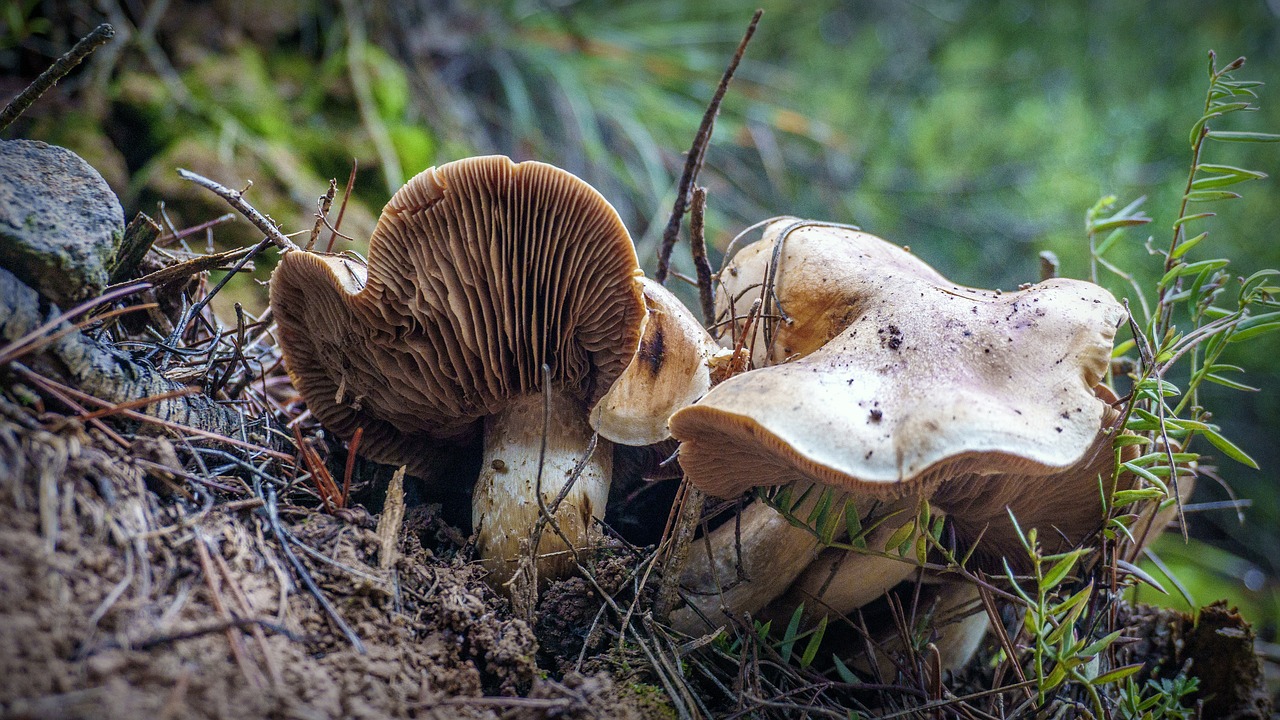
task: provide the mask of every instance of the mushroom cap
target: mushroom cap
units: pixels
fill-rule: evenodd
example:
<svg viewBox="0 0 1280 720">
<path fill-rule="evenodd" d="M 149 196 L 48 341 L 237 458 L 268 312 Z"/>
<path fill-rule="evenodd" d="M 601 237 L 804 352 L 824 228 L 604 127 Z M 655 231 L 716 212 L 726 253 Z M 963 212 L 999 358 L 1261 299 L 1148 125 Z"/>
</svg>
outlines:
<svg viewBox="0 0 1280 720">
<path fill-rule="evenodd" d="M 929 496 L 944 482 L 980 495 L 983 476 L 1002 475 L 1014 490 L 992 498 L 993 518 L 1011 501 L 1026 499 L 1030 478 L 1057 477 L 1083 462 L 1088 475 L 1072 486 L 1085 503 L 1098 497 L 1096 468 L 1110 457 L 1109 429 L 1116 418 L 1093 392 L 1107 367 L 1116 328 L 1126 313 L 1107 291 L 1088 282 L 1054 279 L 1010 294 L 956 286 L 908 254 L 873 236 L 840 228 L 809 226 L 786 236 L 777 284 L 796 280 L 790 262 L 820 245 L 825 273 L 809 272 L 814 279 L 835 278 L 819 285 L 820 311 L 810 312 L 838 333 L 830 341 L 797 360 L 744 373 L 715 387 L 699 402 L 674 414 L 671 434 L 682 442 L 679 461 L 693 483 L 710 494 L 730 498 L 753 486 L 813 480 L 867 496 L 893 499 L 907 494 Z M 803 313 L 794 286 L 778 299 L 797 326 Z M 799 343 L 789 346 L 789 354 L 809 351 Z M 761 258 L 772 254 L 768 247 L 753 249 Z M 774 345 L 786 342 L 780 329 Z M 957 509 L 939 506 L 955 518 Z"/>
<path fill-rule="evenodd" d="M 479 419 L 499 412 L 511 398 L 540 391 L 543 364 L 550 366 L 552 383 L 590 406 L 609 388 L 636 354 L 644 312 L 637 259 L 629 234 L 612 206 L 586 183 L 566 171 L 538 162 L 513 163 L 507 157 L 486 155 L 426 169 L 396 192 L 384 209 L 371 239 L 367 271 L 340 257 L 302 251 L 286 253 L 272 277 L 271 303 L 280 326 L 279 337 L 290 376 L 316 418 L 344 439 L 363 426 L 362 454 L 383 462 L 408 463 L 437 441 L 475 433 Z"/>
<path fill-rule="evenodd" d="M 802 357 L 825 345 L 865 311 L 867 267 L 874 267 L 881 272 L 896 272 L 943 286 L 953 285 L 931 267 L 905 249 L 850 227 L 783 216 L 767 226 L 760 240 L 745 247 L 728 262 L 719 279 L 716 301 L 718 318 L 733 318 L 734 331 L 722 334 L 721 342 L 731 343 L 743 329 L 746 311 L 758 296 L 770 304 L 776 300 L 789 320 L 779 323 L 767 317 L 777 310 L 766 306 L 765 319 L 755 324 L 754 337 L 747 342 L 755 367 L 776 364 Z M 777 264 L 771 293 L 764 293 L 777 248 Z"/>
<path fill-rule="evenodd" d="M 710 362 L 712 358 L 728 352 L 720 347 L 675 295 L 653 280 L 642 278 L 646 315 L 639 347 L 631 362 L 605 395 L 592 410 L 590 421 L 595 430 L 611 441 L 632 446 L 654 445 L 670 437 L 668 421 L 672 413 L 691 404 L 707 392 L 711 384 Z"/>
</svg>

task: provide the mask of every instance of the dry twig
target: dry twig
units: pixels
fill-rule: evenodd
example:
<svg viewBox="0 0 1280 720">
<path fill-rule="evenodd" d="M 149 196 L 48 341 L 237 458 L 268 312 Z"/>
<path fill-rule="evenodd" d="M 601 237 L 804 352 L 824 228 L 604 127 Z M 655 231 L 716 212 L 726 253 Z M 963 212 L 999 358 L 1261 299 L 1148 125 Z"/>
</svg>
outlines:
<svg viewBox="0 0 1280 720">
<path fill-rule="evenodd" d="M 672 212 L 664 232 L 654 279 L 661 284 L 665 284 L 669 271 L 671 253 L 678 237 L 680 225 L 689 203 L 691 192 L 703 163 L 718 112 L 729 85 L 762 16 L 764 10 L 757 10 L 754 15 L 728 66 L 706 111 L 685 162 L 685 166 L 678 185 L 676 197 Z"/>
<path fill-rule="evenodd" d="M 40 97 L 100 46 L 112 39 L 115 35 L 115 29 L 109 24 L 103 23 L 77 42 L 70 51 L 63 55 L 41 74 L 26 88 L 0 111 L 0 133 L 4 130 Z"/>
<path fill-rule="evenodd" d="M 233 190 L 199 174 L 180 168 L 177 172 L 181 177 L 215 193 L 243 215 L 260 230 L 274 244 L 281 250 L 298 250 L 298 246 L 282 233 L 275 224 L 244 199 L 241 191 Z"/>
</svg>

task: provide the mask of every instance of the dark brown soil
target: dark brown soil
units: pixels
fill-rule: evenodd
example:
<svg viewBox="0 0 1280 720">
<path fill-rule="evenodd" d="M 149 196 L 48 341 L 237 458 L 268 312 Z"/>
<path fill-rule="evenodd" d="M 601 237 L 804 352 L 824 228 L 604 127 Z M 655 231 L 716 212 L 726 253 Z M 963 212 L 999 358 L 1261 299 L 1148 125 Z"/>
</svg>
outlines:
<svg viewBox="0 0 1280 720">
<path fill-rule="evenodd" d="M 281 526 L 297 540 L 293 550 L 366 649 L 359 653 L 297 578 L 257 501 L 223 504 L 184 495 L 136 455 L 161 464 L 175 453 L 166 440 L 138 438 L 129 453 L 78 423 L 5 404 L 0 425 L 0 581 L 0 716 L 30 718 L 316 718 L 663 717 L 670 710 L 634 687 L 622 687 L 608 675 L 554 674 L 564 680 L 554 681 L 535 663 L 541 648 L 531 628 L 482 582 L 479 568 L 456 559 L 444 560 L 418 540 L 434 533 L 430 512 L 415 511 L 418 527 L 402 534 L 401 555 L 389 573 L 379 570 L 380 543 L 367 512 L 344 512 L 352 522 L 291 505 L 280 506 Z M 571 668 L 601 602 L 579 579 L 555 585 L 543 595 L 544 657 L 558 658 Z M 588 643 L 589 654 L 605 645 L 599 638 Z"/>
</svg>

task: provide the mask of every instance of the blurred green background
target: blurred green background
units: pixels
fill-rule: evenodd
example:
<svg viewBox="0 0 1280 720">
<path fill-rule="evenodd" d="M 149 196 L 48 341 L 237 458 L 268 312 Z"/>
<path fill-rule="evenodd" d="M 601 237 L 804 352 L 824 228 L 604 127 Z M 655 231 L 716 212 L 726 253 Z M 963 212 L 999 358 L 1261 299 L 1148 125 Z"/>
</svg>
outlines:
<svg viewBox="0 0 1280 720">
<path fill-rule="evenodd" d="M 101 51 L 7 133 L 70 146 L 99 168 L 132 212 L 163 213 L 178 228 L 226 213 L 216 198 L 178 180 L 173 168 L 188 167 L 238 188 L 253 179 L 249 199 L 291 231 L 310 229 L 316 200 L 332 176 L 342 184 L 356 159 L 359 169 L 343 232 L 365 239 L 381 205 L 401 182 L 425 167 L 472 154 L 495 152 L 562 165 L 593 183 L 624 215 L 650 271 L 681 166 L 703 110 L 756 4 L 737 0 L 710 3 L 420 0 L 389 5 L 291 0 L 276 3 L 106 0 L 97 4 L 13 0 L 0 11 L 0 95 L 10 96 L 99 21 L 115 23 L 121 41 Z M 709 234 L 716 253 L 746 225 L 780 213 L 849 222 L 912 249 L 959 283 L 1008 289 L 1037 278 L 1037 253 L 1054 250 L 1067 277 L 1089 276 L 1083 214 L 1102 195 L 1115 194 L 1123 204 L 1142 195 L 1154 223 L 1129 235 L 1113 257 L 1152 287 L 1163 262 L 1144 245 L 1167 246 L 1190 159 L 1188 131 L 1204 107 L 1208 50 L 1218 51 L 1220 65 L 1245 54 L 1240 79 L 1280 80 L 1280 2 L 1034 2 L 813 0 L 805 3 L 765 2 L 765 17 L 721 112 L 701 180 L 709 191 Z M 1166 536 L 1155 549 L 1200 605 L 1227 596 L 1274 642 L 1280 620 L 1280 449 L 1280 336 L 1235 348 L 1226 361 L 1243 365 L 1262 392 L 1245 394 L 1210 386 L 1204 401 L 1226 433 L 1260 462 L 1261 472 L 1221 459 L 1220 482 L 1202 478 L 1188 515 L 1191 542 Z M 1237 275 L 1280 265 L 1280 197 L 1274 179 L 1245 186 L 1243 199 L 1221 204 L 1193 258 L 1230 257 Z M 1204 160 L 1280 174 L 1280 146 L 1210 144 Z M 1280 131 L 1280 88 L 1262 88 L 1259 113 L 1233 115 L 1226 129 Z M 214 243 L 233 246 L 257 239 L 249 225 L 238 221 L 217 227 Z M 246 281 L 229 288 L 250 307 L 262 307 L 264 289 Z M 1248 498 L 1242 517 L 1212 504 Z M 1128 286 L 1103 278 L 1118 296 L 1132 296 Z M 1181 600 L 1146 594 L 1143 599 L 1185 606 Z M 691 270 L 683 245 L 675 267 Z"/>
</svg>

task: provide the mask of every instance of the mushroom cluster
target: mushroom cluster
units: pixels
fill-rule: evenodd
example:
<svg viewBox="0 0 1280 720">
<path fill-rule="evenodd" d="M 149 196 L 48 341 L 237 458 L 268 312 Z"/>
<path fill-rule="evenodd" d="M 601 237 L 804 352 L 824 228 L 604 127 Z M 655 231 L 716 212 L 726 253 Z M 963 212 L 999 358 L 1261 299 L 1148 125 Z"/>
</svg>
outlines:
<svg viewBox="0 0 1280 720">
<path fill-rule="evenodd" d="M 540 517 L 554 518 L 555 532 L 543 532 L 535 567 L 543 579 L 565 574 L 575 565 L 571 550 L 588 545 L 594 519 L 603 516 L 611 481 L 612 441 L 643 445 L 664 438 L 670 413 L 704 393 L 710 380 L 695 367 L 716 345 L 675 297 L 642 277 L 630 236 L 611 204 L 585 182 L 553 166 L 488 155 L 424 170 L 397 192 L 383 210 L 371 240 L 367 267 L 344 256 L 302 251 L 286 253 L 272 277 L 271 297 L 287 371 L 312 413 L 330 432 L 347 441 L 362 429 L 361 454 L 379 462 L 407 466 L 412 474 L 434 481 L 433 461 L 444 449 L 482 436 L 483 458 L 473 494 L 473 517 L 479 552 L 495 586 L 504 586 L 530 552 L 523 549 Z M 591 418 L 604 438 L 592 449 Z M 620 402 L 642 396 L 646 403 Z"/>
<path fill-rule="evenodd" d="M 751 351 L 757 369 L 727 380 L 670 419 L 673 436 L 681 441 L 680 461 L 691 482 L 712 495 L 732 498 L 757 485 L 825 486 L 854 497 L 860 513 L 900 513 L 876 532 L 890 534 L 911 521 L 920 498 L 945 515 L 957 548 L 996 570 L 1005 557 L 1015 567 L 1024 559 L 1010 514 L 1025 528 L 1037 527 L 1047 553 L 1075 546 L 1102 525 L 1101 482 L 1112 480 L 1112 439 L 1120 416 L 1102 382 L 1123 308 L 1104 289 L 1082 281 L 1053 279 L 1013 292 L 979 290 L 953 284 L 906 250 L 855 229 L 783 218 L 769 225 L 762 240 L 742 250 L 722 273 L 717 303 Z M 720 623 L 717 608 L 771 616 L 805 602 L 809 613 L 846 614 L 914 573 L 913 563 L 823 548 L 806 528 L 797 528 L 758 501 L 744 513 L 744 523 L 770 527 L 740 559 L 746 578 L 734 577 L 737 552 L 729 531 L 715 531 L 706 543 L 696 543 L 684 579 L 691 600 L 672 616 L 676 627 L 699 633 Z M 749 331 L 740 307 L 761 296 L 761 320 Z"/>
<path fill-rule="evenodd" d="M 720 369 L 740 358 L 715 342 L 677 298 L 641 273 L 629 234 L 610 204 L 585 182 L 553 166 L 492 155 L 426 169 L 398 191 L 384 209 L 370 243 L 368 265 L 347 256 L 301 251 L 286 253 L 272 278 L 271 298 L 287 369 L 312 413 L 333 435 L 348 440 L 363 432 L 360 453 L 433 482 L 440 453 L 479 440 L 483 455 L 472 501 L 478 548 L 495 586 L 506 588 L 523 567 L 544 580 L 571 572 L 577 550 L 588 545 L 609 494 L 613 443 L 642 446 L 678 439 L 680 465 L 691 483 L 709 494 L 732 499 L 757 486 L 792 486 L 801 498 L 791 512 L 805 517 L 834 492 L 851 498 L 849 527 L 873 527 L 864 540 L 871 547 L 905 543 L 929 529 L 917 517 L 925 499 L 934 519 L 946 517 L 949 542 L 987 568 L 1023 560 L 1014 524 L 1036 529 L 1047 553 L 1080 544 L 1103 520 L 1102 496 L 1131 480 L 1112 477 L 1116 398 L 1101 383 L 1124 310 L 1108 292 L 1090 283 L 1054 279 L 1008 293 L 954 285 L 905 249 L 848 227 L 786 218 L 776 220 L 720 273 L 717 301 L 729 347 L 746 347 L 753 369 L 711 387 Z M 845 614 L 870 602 L 919 570 L 891 553 L 862 554 L 829 546 L 759 499 L 692 548 L 682 579 L 686 602 L 671 615 L 675 628 L 694 635 L 721 624 L 720 611 L 780 619 L 803 602 L 809 615 Z M 958 658 L 980 638 L 986 620 L 970 618 L 954 624 L 952 649 Z M 950 612 L 972 601 L 971 590 L 935 577 L 937 604 Z M 534 532 L 545 520 L 556 532 Z"/>
</svg>

